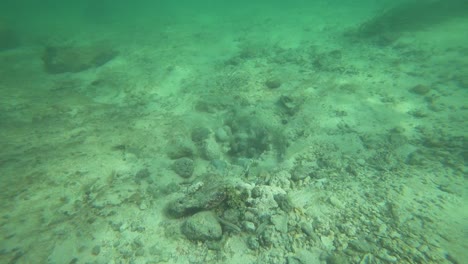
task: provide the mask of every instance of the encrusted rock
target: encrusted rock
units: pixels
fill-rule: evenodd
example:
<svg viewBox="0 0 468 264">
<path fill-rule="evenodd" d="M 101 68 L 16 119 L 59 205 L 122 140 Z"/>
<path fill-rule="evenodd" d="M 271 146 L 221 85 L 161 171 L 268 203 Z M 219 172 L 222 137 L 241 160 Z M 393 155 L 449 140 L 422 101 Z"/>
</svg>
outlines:
<svg viewBox="0 0 468 264">
<path fill-rule="evenodd" d="M 216 216 L 211 212 L 206 211 L 197 213 L 186 220 L 182 226 L 181 231 L 189 240 L 204 241 L 219 240 L 222 236 L 222 230 L 221 226 L 218 221 Z"/>
<path fill-rule="evenodd" d="M 220 205 L 227 198 L 226 191 L 226 187 L 218 182 L 212 182 L 211 184 L 207 184 L 203 185 L 195 191 L 191 193 L 189 193 L 178 199 L 173 201 L 168 204 L 166 210 L 169 216 L 177 218 L 193 214 L 200 211 L 207 210 L 214 208 Z"/>
<path fill-rule="evenodd" d="M 194 169 L 194 163 L 192 159 L 188 158 L 181 158 L 174 161 L 174 162 L 172 166 L 173 171 L 177 173 L 180 176 L 184 178 L 188 178 L 192 176 Z"/>
<path fill-rule="evenodd" d="M 208 160 L 212 160 L 219 159 L 222 155 L 222 153 L 220 147 L 216 141 L 212 138 L 207 138 L 209 139 L 204 140 L 200 148 L 200 152 L 201 152 L 203 157 Z"/>
<path fill-rule="evenodd" d="M 297 181 L 302 180 L 309 176 L 311 172 L 311 168 L 302 165 L 298 165 L 294 170 L 291 176 L 291 178 L 293 181 Z"/>
</svg>

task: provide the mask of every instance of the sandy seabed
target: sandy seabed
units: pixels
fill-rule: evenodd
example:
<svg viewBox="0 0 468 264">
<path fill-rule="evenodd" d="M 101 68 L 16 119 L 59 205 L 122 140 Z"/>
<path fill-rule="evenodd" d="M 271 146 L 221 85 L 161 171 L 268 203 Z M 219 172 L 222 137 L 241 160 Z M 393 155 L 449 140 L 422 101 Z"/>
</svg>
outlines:
<svg viewBox="0 0 468 264">
<path fill-rule="evenodd" d="M 179 21 L 166 20 L 154 27 L 150 25 L 123 34 L 117 31 L 100 34 L 85 32 L 56 41 L 58 45 L 85 45 L 103 40 L 119 52 L 115 58 L 101 66 L 74 73 L 50 74 L 45 71 L 41 58 L 44 46 L 35 42 L 0 53 L 0 174 L 1 180 L 0 263 L 401 263 L 463 263 L 468 249 L 466 159 L 468 68 L 468 40 L 462 33 L 468 21 L 461 19 L 451 20 L 425 30 L 404 33 L 391 45 L 379 45 L 370 41 L 349 38 L 345 33 L 366 19 L 369 14 L 336 20 L 337 10 L 307 17 L 307 10 L 293 10 L 281 16 L 270 15 L 221 17 L 202 15 Z M 182 228 L 200 211 L 209 211 L 216 221 L 206 228 L 221 227 L 222 236 L 195 239 Z M 181 158 L 192 160 L 182 169 L 177 167 Z M 175 200 L 188 206 L 181 209 L 175 206 Z"/>
</svg>

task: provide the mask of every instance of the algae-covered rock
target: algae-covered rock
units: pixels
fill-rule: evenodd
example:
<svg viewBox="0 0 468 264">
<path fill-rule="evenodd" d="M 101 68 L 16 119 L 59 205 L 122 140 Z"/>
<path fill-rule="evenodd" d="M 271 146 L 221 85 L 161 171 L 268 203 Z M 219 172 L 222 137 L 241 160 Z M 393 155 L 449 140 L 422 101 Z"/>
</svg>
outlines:
<svg viewBox="0 0 468 264">
<path fill-rule="evenodd" d="M 46 72 L 53 74 L 56 74 L 69 72 L 74 73 L 83 71 L 92 68 L 101 66 L 113 59 L 117 55 L 116 51 L 104 45 L 94 45 L 96 46 L 78 47 L 69 47 L 49 46 L 45 48 L 42 58 Z"/>
<path fill-rule="evenodd" d="M 190 178 L 192 175 L 194 171 L 194 163 L 192 159 L 184 157 L 184 158 L 177 159 L 173 164 L 172 167 L 173 171 L 177 173 L 180 176 L 184 178 Z"/>
<path fill-rule="evenodd" d="M 188 239 L 193 240 L 202 241 L 219 240 L 222 236 L 222 230 L 221 226 L 218 221 L 216 216 L 211 212 L 206 211 L 197 213 L 186 220 L 182 226 L 181 231 Z"/>
<path fill-rule="evenodd" d="M 227 196 L 226 191 L 226 186 L 217 182 L 209 182 L 211 183 L 204 184 L 195 191 L 184 195 L 184 196 L 169 203 L 166 208 L 166 211 L 169 216 L 177 218 L 190 215 L 204 210 L 208 210 L 214 208 L 218 206 L 225 201 Z"/>
</svg>

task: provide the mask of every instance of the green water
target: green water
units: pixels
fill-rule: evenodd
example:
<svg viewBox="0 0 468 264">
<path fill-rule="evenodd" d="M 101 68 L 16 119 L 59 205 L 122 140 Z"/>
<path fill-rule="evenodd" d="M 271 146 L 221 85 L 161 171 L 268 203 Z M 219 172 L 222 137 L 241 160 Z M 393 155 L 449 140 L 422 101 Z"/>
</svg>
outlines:
<svg viewBox="0 0 468 264">
<path fill-rule="evenodd" d="M 467 156 L 468 26 L 468 2 L 460 0 L 347 1 L 343 0 L 243 1 L 115 1 L 105 0 L 63 1 L 2 0 L 0 6 L 0 263 L 270 263 L 277 264 L 352 263 L 464 263 L 467 258 L 468 224 L 466 160 Z"/>
</svg>

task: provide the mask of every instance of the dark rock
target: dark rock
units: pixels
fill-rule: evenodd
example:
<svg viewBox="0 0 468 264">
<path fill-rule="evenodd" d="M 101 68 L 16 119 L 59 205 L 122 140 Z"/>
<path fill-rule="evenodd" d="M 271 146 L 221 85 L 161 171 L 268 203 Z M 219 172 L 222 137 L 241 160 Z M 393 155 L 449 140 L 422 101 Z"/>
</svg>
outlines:
<svg viewBox="0 0 468 264">
<path fill-rule="evenodd" d="M 49 46 L 45 48 L 42 58 L 46 72 L 53 74 L 56 74 L 69 72 L 74 73 L 83 71 L 95 67 L 99 67 L 110 61 L 117 55 L 116 51 L 105 46 L 74 47 L 67 47 Z"/>
<path fill-rule="evenodd" d="M 96 245 L 98 246 L 94 246 L 92 249 L 92 255 L 95 255 L 96 256 L 100 254 L 100 246 Z"/>
<path fill-rule="evenodd" d="M 204 127 L 197 127 L 192 130 L 191 135 L 192 141 L 195 143 L 199 143 L 204 141 L 204 140 L 208 139 L 211 133 L 211 132 L 208 128 Z"/>
<path fill-rule="evenodd" d="M 268 79 L 265 83 L 266 87 L 270 89 L 276 89 L 280 87 L 282 83 L 281 82 L 279 79 L 273 78 L 272 79 Z"/>
<path fill-rule="evenodd" d="M 247 238 L 247 247 L 248 245 L 249 249 L 254 250 L 258 250 L 260 246 L 260 244 L 257 237 L 252 237 L 254 236 Z"/>
<path fill-rule="evenodd" d="M 424 95 L 428 93 L 431 90 L 429 86 L 419 84 L 415 86 L 410 89 L 411 92 L 419 95 Z"/>
<path fill-rule="evenodd" d="M 194 163 L 192 159 L 188 158 L 181 158 L 174 161 L 174 162 L 172 166 L 173 171 L 177 173 L 180 176 L 184 178 L 188 178 L 192 176 L 194 169 Z"/>
<path fill-rule="evenodd" d="M 141 182 L 141 181 L 146 179 L 149 178 L 150 174 L 149 170 L 146 168 L 142 169 L 141 169 L 136 173 L 135 177 L 135 181 L 137 182 Z"/>
<path fill-rule="evenodd" d="M 277 203 L 280 209 L 287 213 L 291 211 L 292 211 L 293 207 L 291 200 L 288 195 L 284 194 L 276 194 L 278 195 L 274 195 L 274 199 Z"/>
<path fill-rule="evenodd" d="M 221 239 L 222 235 L 222 230 L 221 226 L 218 221 L 216 216 L 211 212 L 204 211 L 206 212 L 200 212 L 188 218 L 184 223 L 181 228 L 182 233 L 190 240 L 201 241 L 206 241 L 217 240 Z"/>
<path fill-rule="evenodd" d="M 226 190 L 225 186 L 214 181 L 203 186 L 195 192 L 187 194 L 180 198 L 171 202 L 167 205 L 166 210 L 167 214 L 172 217 L 179 218 L 185 216 L 191 215 L 200 211 L 207 210 L 217 207 L 225 201 L 227 197 Z"/>
<path fill-rule="evenodd" d="M 311 168 L 305 167 L 307 166 L 300 165 L 296 167 L 293 172 L 292 175 L 291 179 L 294 181 L 299 181 L 304 179 L 308 177 L 311 173 Z"/>
</svg>

